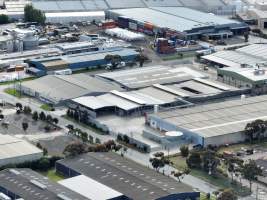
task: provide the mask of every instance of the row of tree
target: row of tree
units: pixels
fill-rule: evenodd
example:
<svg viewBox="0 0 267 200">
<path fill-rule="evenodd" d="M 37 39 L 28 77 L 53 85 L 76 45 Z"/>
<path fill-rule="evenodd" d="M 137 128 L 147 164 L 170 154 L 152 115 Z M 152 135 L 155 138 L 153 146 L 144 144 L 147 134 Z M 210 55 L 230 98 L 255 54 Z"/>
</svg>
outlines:
<svg viewBox="0 0 267 200">
<path fill-rule="evenodd" d="M 89 145 L 86 143 L 81 142 L 77 141 L 71 143 L 66 146 L 63 152 L 63 154 L 67 157 L 74 157 L 81 154 L 91 152 L 104 152 L 115 151 L 115 152 L 119 151 L 122 147 L 121 145 L 117 145 L 113 140 L 110 140 L 102 144 L 93 144 Z"/>
</svg>

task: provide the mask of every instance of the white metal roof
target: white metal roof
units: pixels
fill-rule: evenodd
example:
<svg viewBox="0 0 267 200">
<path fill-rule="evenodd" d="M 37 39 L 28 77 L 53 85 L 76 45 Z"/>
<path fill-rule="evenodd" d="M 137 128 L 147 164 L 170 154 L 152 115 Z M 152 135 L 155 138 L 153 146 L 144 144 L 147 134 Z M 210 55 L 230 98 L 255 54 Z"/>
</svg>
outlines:
<svg viewBox="0 0 267 200">
<path fill-rule="evenodd" d="M 9 159 L 13 158 L 17 158 L 21 156 L 24 156 L 29 155 L 42 153 L 42 150 L 39 149 L 33 145 L 24 140 L 16 138 L 12 136 L 8 135 L 4 135 L 0 134 L 0 162 L 1 164 L 1 160 Z"/>
<path fill-rule="evenodd" d="M 60 181 L 58 183 L 70 189 L 71 190 L 80 194 L 87 198 L 94 200 L 106 200 L 111 199 L 122 196 L 124 195 L 122 194 L 117 191 L 110 188 L 105 185 L 98 182 L 88 177 L 83 175 L 78 176 Z"/>
<path fill-rule="evenodd" d="M 49 13 L 45 13 L 46 17 L 78 17 L 95 16 L 105 16 L 105 15 L 104 11 L 92 11 L 88 12 L 58 12 L 54 13 L 54 12 Z"/>
</svg>

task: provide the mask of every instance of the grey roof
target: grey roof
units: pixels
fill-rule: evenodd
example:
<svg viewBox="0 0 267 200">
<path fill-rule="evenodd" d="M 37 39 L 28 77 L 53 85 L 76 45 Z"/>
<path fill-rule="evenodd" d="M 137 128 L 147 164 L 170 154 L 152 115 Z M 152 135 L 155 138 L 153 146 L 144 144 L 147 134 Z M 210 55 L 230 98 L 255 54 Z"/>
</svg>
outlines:
<svg viewBox="0 0 267 200">
<path fill-rule="evenodd" d="M 31 81 L 23 82 L 22 86 L 25 90 L 29 90 L 40 93 L 38 94 L 53 101 L 57 102 L 74 98 L 92 93 L 103 93 L 108 92 L 115 89 L 120 90 L 122 89 L 115 84 L 96 78 L 90 76 L 85 74 L 76 74 L 72 75 L 48 75 Z"/>
<path fill-rule="evenodd" d="M 82 200 L 88 199 L 54 182 L 48 180 L 48 178 L 41 175 L 29 169 L 7 169 L 0 172 L 0 186 L 18 195 L 22 198 L 26 200 L 59 200 L 58 195 L 62 194 L 69 199 Z"/>
<path fill-rule="evenodd" d="M 67 159 L 59 161 L 58 162 L 68 167 L 105 185 L 126 195 L 127 196 L 136 200 L 141 200 L 156 199 L 160 197 L 175 193 L 186 192 L 194 191 L 193 189 L 186 185 L 178 182 L 168 177 L 147 168 L 131 161 L 118 155 L 114 153 L 108 152 L 110 153 L 90 153 L 82 155 L 72 159 Z"/>
<path fill-rule="evenodd" d="M 250 97 L 243 99 L 238 99 L 226 101 L 218 103 L 214 103 L 203 105 L 193 107 L 184 109 L 178 109 L 165 112 L 158 113 L 155 117 L 159 118 L 178 127 L 192 131 L 197 133 L 204 137 L 211 137 L 215 136 L 228 134 L 243 131 L 247 123 L 257 119 L 267 119 L 267 94 L 262 96 Z"/>
<path fill-rule="evenodd" d="M 177 0 L 144 0 L 144 3 L 149 7 L 156 7 L 161 6 L 165 7 L 170 6 L 183 6 L 183 4 Z"/>
<path fill-rule="evenodd" d="M 226 50 L 217 52 L 213 54 L 204 56 L 201 58 L 227 66 L 232 67 L 240 67 L 241 64 L 245 64 L 252 65 L 252 66 L 258 63 L 266 63 L 267 61 L 267 44 L 254 44 L 244 47 L 240 48 L 234 51 L 230 50 Z"/>
<path fill-rule="evenodd" d="M 150 8 L 140 8 L 124 9 L 120 9 L 110 10 L 109 13 L 114 14 L 116 18 L 116 16 L 125 16 L 134 20 L 142 22 L 149 22 L 153 24 L 157 27 L 163 28 L 167 28 L 181 32 L 188 32 L 194 30 L 199 31 L 200 28 L 209 28 L 215 26 L 222 26 L 230 28 L 247 27 L 247 25 L 243 23 L 237 21 L 224 18 L 199 11 L 184 7 L 152 7 Z"/>
<path fill-rule="evenodd" d="M 145 5 L 142 0 L 106 0 L 107 3 L 111 9 L 116 8 L 130 8 L 141 7 L 145 7 Z"/>
<path fill-rule="evenodd" d="M 35 1 L 32 1 L 33 6 L 36 8 L 46 12 L 60 12 L 79 11 L 92 11 L 105 10 L 109 7 L 108 6 L 105 1 L 106 0 L 87 0 L 75 1 L 67 0 L 63 1 L 55 0 L 47 1 L 43 0 L 39 1 L 37 0 L 33 0 Z"/>
<path fill-rule="evenodd" d="M 151 67 L 139 68 L 134 69 L 111 72 L 96 75 L 110 80 L 112 80 L 128 88 L 141 88 L 153 85 L 154 84 L 160 84 L 175 83 L 193 79 L 194 78 L 200 78 L 205 77 L 204 75 L 187 67 L 178 67 L 174 68 L 163 66 L 155 66 Z"/>
</svg>

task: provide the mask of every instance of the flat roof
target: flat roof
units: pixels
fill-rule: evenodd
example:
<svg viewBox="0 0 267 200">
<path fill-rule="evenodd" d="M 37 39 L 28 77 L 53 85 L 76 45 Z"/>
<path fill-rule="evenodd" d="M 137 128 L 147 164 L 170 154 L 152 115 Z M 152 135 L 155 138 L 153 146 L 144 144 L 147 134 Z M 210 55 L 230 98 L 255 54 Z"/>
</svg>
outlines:
<svg viewBox="0 0 267 200">
<path fill-rule="evenodd" d="M 123 194 L 112 189 L 103 184 L 100 183 L 88 177 L 83 175 L 81 175 L 74 177 L 59 181 L 58 183 L 71 190 L 89 199 L 96 200 L 106 200 L 124 196 Z M 87 189 L 90 188 L 89 190 Z"/>
<path fill-rule="evenodd" d="M 6 135 L 0 134 L 0 165 L 2 162 L 5 163 L 5 160 L 14 159 L 25 156 L 33 155 L 38 154 L 42 154 L 43 152 L 42 150 L 22 139 L 19 139 L 9 135 Z"/>
<path fill-rule="evenodd" d="M 120 16 L 125 16 L 132 19 L 143 22 L 149 22 L 153 24 L 158 27 L 164 28 L 164 27 L 181 32 L 190 31 L 194 29 L 198 30 L 200 28 L 206 28 L 214 26 L 226 26 L 230 28 L 235 27 L 243 27 L 248 26 L 243 23 L 237 21 L 224 18 L 213 15 L 188 8 L 184 7 L 151 7 L 149 8 L 138 8 L 124 9 L 110 10 L 111 13 L 114 13 Z"/>
<path fill-rule="evenodd" d="M 162 66 L 158 66 L 148 67 L 132 69 L 118 71 L 99 74 L 95 75 L 107 79 L 112 80 L 128 88 L 134 89 L 146 87 L 151 86 L 155 84 L 164 84 L 180 82 L 193 79 L 194 78 L 202 78 L 206 77 L 206 76 L 198 72 L 187 67 L 172 67 Z"/>
<path fill-rule="evenodd" d="M 0 171 L 0 186 L 18 195 L 22 198 L 26 200 L 56 200 L 63 199 L 58 196 L 63 195 L 69 199 L 82 200 L 89 199 L 64 187 L 59 184 L 55 182 L 50 181 L 49 179 L 30 169 L 8 169 Z"/>
<path fill-rule="evenodd" d="M 138 164 L 125 158 L 122 158 L 121 156 L 111 152 L 106 153 L 90 153 L 79 156 L 75 158 L 71 158 L 58 161 L 60 163 L 64 165 L 109 187 L 124 194 L 125 195 L 136 200 L 155 199 L 172 194 L 184 192 L 191 192 L 194 190 L 192 188 L 171 178 L 170 178 Z"/>
<path fill-rule="evenodd" d="M 80 17 L 97 16 L 105 16 L 105 12 L 103 11 L 90 11 L 88 12 L 50 12 L 52 13 L 47 12 L 46 11 L 45 16 L 49 18 L 50 17 Z"/>
<path fill-rule="evenodd" d="M 31 81 L 27 81 L 22 83 L 22 87 L 29 90 L 37 92 L 42 96 L 47 98 L 51 98 L 51 100 L 58 101 L 76 98 L 85 95 L 92 93 L 103 93 L 108 92 L 112 90 L 124 90 L 114 83 L 109 82 L 106 80 L 101 80 L 98 78 L 92 77 L 86 74 L 74 74 L 72 75 L 48 75 Z"/>
<path fill-rule="evenodd" d="M 246 64 L 254 66 L 259 63 L 266 63 L 267 61 L 267 44 L 253 44 L 234 50 L 225 50 L 221 51 L 208 55 L 201 57 L 207 60 L 231 67 L 240 67 L 242 63 L 243 64 Z"/>
<path fill-rule="evenodd" d="M 172 109 L 171 111 L 161 112 L 151 116 L 153 116 L 169 123 L 173 124 L 178 127 L 197 133 L 203 137 L 211 137 L 233 133 L 239 132 L 245 129 L 246 124 L 257 119 L 267 119 L 267 95 L 261 95 L 263 96 L 248 97 L 244 99 L 238 99 L 225 101 L 218 103 L 212 103 L 204 105 L 199 105 L 194 107 L 181 109 Z"/>
</svg>

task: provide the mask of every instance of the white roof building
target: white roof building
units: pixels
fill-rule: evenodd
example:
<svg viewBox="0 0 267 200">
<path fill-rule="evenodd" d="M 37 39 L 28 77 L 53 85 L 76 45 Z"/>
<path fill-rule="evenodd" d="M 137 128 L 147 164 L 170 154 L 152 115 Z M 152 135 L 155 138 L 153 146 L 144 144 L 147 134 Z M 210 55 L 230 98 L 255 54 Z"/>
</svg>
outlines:
<svg viewBox="0 0 267 200">
<path fill-rule="evenodd" d="M 16 138 L 12 136 L 8 135 L 4 135 L 0 134 L 0 166 L 3 166 L 9 164 L 13 164 L 22 163 L 26 161 L 31 161 L 36 160 L 42 157 L 43 153 L 44 152 L 33 145 L 24 140 Z"/>
<path fill-rule="evenodd" d="M 60 181 L 58 183 L 79 194 L 89 199 L 94 200 L 106 200 L 124 196 L 123 194 L 96 181 L 88 177 L 83 175 L 78 176 Z"/>
</svg>

